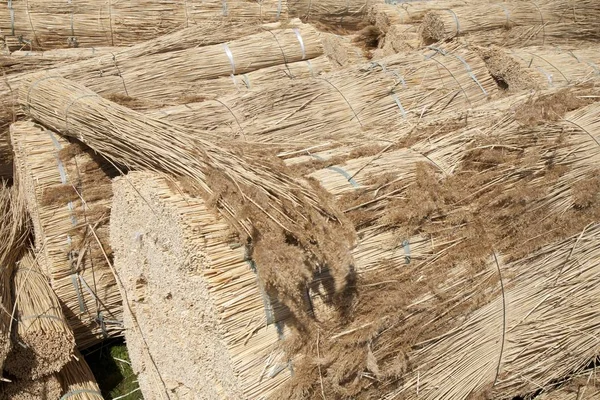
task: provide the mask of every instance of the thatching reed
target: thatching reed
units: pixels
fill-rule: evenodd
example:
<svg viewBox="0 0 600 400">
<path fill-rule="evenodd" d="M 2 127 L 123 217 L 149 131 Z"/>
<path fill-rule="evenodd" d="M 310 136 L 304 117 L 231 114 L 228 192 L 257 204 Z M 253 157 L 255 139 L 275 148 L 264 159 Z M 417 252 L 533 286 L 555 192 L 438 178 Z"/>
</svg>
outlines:
<svg viewBox="0 0 600 400">
<path fill-rule="evenodd" d="M 471 50 L 460 48 L 435 48 L 416 53 L 399 54 L 376 63 L 370 63 L 325 75 L 320 79 L 290 82 L 284 91 L 279 86 L 247 94 L 242 98 L 231 96 L 212 101 L 207 101 L 166 109 L 164 115 L 169 121 L 199 128 L 212 129 L 232 138 L 239 137 L 256 142 L 292 145 L 292 140 L 300 145 L 310 145 L 317 141 L 338 140 L 361 136 L 361 131 L 372 130 L 392 134 L 395 127 L 402 127 L 430 117 L 472 108 L 486 103 L 498 93 L 498 88 L 481 59 Z"/>
<path fill-rule="evenodd" d="M 85 400 L 102 400 L 103 398 L 94 376 L 88 365 L 82 355 L 76 352 L 74 359 L 66 365 L 57 375 L 62 388 L 62 399 Z"/>
<path fill-rule="evenodd" d="M 595 363 L 591 363 L 592 367 L 570 377 L 567 380 L 558 382 L 555 388 L 541 393 L 538 397 L 541 400 L 573 400 L 582 399 L 597 400 L 600 396 L 600 383 L 599 381 Z"/>
<path fill-rule="evenodd" d="M 349 250 L 353 242 L 353 231 L 339 215 L 321 189 L 312 183 L 290 177 L 281 163 L 264 154 L 264 146 L 254 150 L 263 154 L 252 156 L 250 145 L 245 147 L 249 157 L 244 156 L 241 148 L 235 152 L 227 149 L 227 142 L 220 136 L 210 132 L 186 128 L 149 117 L 105 100 L 90 90 L 57 76 L 30 76 L 29 81 L 21 86 L 20 100 L 25 112 L 33 118 L 65 135 L 77 137 L 93 149 L 116 162 L 129 167 L 159 171 L 184 179 L 192 191 L 204 196 L 225 216 L 238 233 L 243 244 L 252 241 L 252 254 L 258 265 L 258 273 L 267 290 L 278 294 L 301 320 L 305 315 L 305 300 L 301 289 L 321 265 L 329 265 L 338 292 L 344 289 L 350 272 L 351 259 Z"/>
<path fill-rule="evenodd" d="M 418 27 L 415 25 L 403 24 L 397 24 L 391 26 L 387 31 L 384 37 L 378 42 L 378 49 L 373 51 L 372 56 L 373 59 L 380 59 L 397 53 L 401 53 L 416 50 L 421 47 L 422 43 L 418 31 Z"/>
<path fill-rule="evenodd" d="M 323 52 L 331 61 L 335 69 L 345 68 L 351 65 L 361 63 L 366 61 L 364 50 L 357 45 L 360 37 L 348 35 L 349 36 L 342 36 L 329 33 L 321 33 L 321 42 L 323 46 Z"/>
<path fill-rule="evenodd" d="M 8 187 L 5 182 L 0 182 L 0 312 L 0 369 L 2 369 L 6 358 L 9 353 L 11 346 L 10 332 L 11 332 L 13 309 L 13 298 L 11 290 L 11 280 L 14 265 L 24 252 L 29 233 L 29 226 L 26 214 L 23 195 L 16 186 Z"/>
<path fill-rule="evenodd" d="M 402 24 L 417 24 L 422 21 L 426 14 L 431 11 L 448 9 L 449 8 L 460 7 L 470 4 L 465 0 L 440 0 L 436 1 L 426 0 L 421 1 L 394 1 L 382 3 L 375 3 L 370 7 L 367 18 L 369 22 L 377 27 L 381 32 L 386 33 L 392 26 Z"/>
<path fill-rule="evenodd" d="M 15 0 L 10 2 L 0 15 L 0 26 L 5 42 L 13 49 L 20 47 L 29 50 L 45 50 L 55 48 L 80 47 L 125 46 L 152 39 L 194 25 L 199 26 L 224 22 L 253 23 L 270 22 L 287 19 L 287 6 L 285 0 L 267 0 L 260 3 L 242 0 L 231 0 L 227 1 L 215 0 L 207 1 L 189 0 L 185 2 L 176 1 L 127 3 L 90 1 L 60 4 L 49 2 L 45 0 L 32 0 L 25 2 Z"/>
<path fill-rule="evenodd" d="M 15 51 L 6 55 L 0 55 L 0 71 L 2 71 L 3 75 L 7 75 L 40 69 L 46 69 L 58 66 L 65 63 L 71 63 L 99 56 L 117 52 L 123 48 L 111 47 L 101 47 L 97 48 L 78 48 L 60 49 L 44 51 Z"/>
<path fill-rule="evenodd" d="M 13 274 L 12 287 L 15 304 L 14 344 L 11 352 L 5 364 L 5 370 L 11 375 L 23 380 L 27 379 L 34 380 L 61 370 L 63 366 L 71 360 L 75 346 L 73 334 L 65 319 L 58 299 L 52 291 L 47 278 L 38 265 L 37 256 L 28 251 L 16 266 Z"/>
<path fill-rule="evenodd" d="M 448 40 L 460 36 L 468 36 L 477 42 L 483 40 L 477 36 L 484 32 L 493 32 L 497 35 L 497 30 L 504 29 L 511 38 L 518 37 L 522 38 L 523 28 L 538 28 L 541 32 L 541 41 L 545 40 L 546 29 L 550 29 L 547 45 L 554 42 L 553 37 L 558 32 L 551 27 L 559 23 L 567 38 L 573 31 L 573 39 L 586 37 L 582 31 L 590 31 L 597 30 L 599 26 L 600 8 L 595 0 L 588 0 L 573 2 L 569 0 L 553 0 L 538 3 L 517 1 L 493 4 L 476 4 L 455 8 L 429 12 L 424 18 L 420 28 L 422 39 L 427 44 Z M 513 43 L 520 46 L 538 44 L 524 41 L 518 42 Z M 519 35 L 515 36 L 509 32 L 515 27 L 519 27 Z M 597 38 L 597 33 L 590 32 L 589 38 Z"/>
<path fill-rule="evenodd" d="M 115 253 L 115 267 L 121 283 L 124 301 L 128 302 L 125 315 L 126 339 L 133 367 L 138 373 L 138 381 L 145 397 L 154 399 L 178 397 L 201 398 L 266 398 L 293 373 L 285 355 L 278 345 L 282 333 L 280 321 L 288 315 L 284 309 L 274 307 L 257 278 L 254 262 L 244 246 L 235 246 L 237 240 L 229 235 L 227 222 L 215 216 L 202 200 L 183 193 L 184 188 L 152 173 L 134 172 L 116 180 L 113 185 L 115 195 L 111 217 L 111 243 Z"/>
<path fill-rule="evenodd" d="M 287 2 L 290 14 L 301 19 L 305 22 L 313 24 L 331 30 L 342 29 L 355 30 L 360 29 L 360 25 L 366 16 L 371 4 L 377 2 L 381 2 L 381 0 L 330 0 L 317 2 L 309 0 L 291 0 Z"/>
<path fill-rule="evenodd" d="M 505 84 L 509 90 L 536 89 L 558 87 L 571 85 L 584 81 L 600 78 L 600 51 L 592 47 L 588 47 L 572 50 L 564 50 L 559 48 L 543 47 L 536 47 L 507 50 L 493 46 L 486 48 L 480 48 L 479 52 L 494 77 Z"/>
<path fill-rule="evenodd" d="M 10 380 L 13 382 L 7 383 L 0 383 L 0 397 L 4 400 L 44 400 L 59 399 L 62 394 L 62 389 L 60 383 L 55 375 L 50 375 L 34 380 Z"/>
<path fill-rule="evenodd" d="M 51 286 L 62 304 L 65 316 L 74 333 L 78 348 L 85 348 L 106 338 L 122 334 L 121 301 L 119 291 L 106 259 L 112 253 L 108 244 L 108 224 L 111 198 L 110 164 L 86 151 L 78 144 L 70 143 L 56 134 L 31 122 L 23 121 L 11 125 L 11 136 L 15 153 L 16 174 L 27 194 L 27 208 L 34 225 L 36 248 L 44 255 L 38 259 L 38 265 L 50 278 Z"/>
</svg>

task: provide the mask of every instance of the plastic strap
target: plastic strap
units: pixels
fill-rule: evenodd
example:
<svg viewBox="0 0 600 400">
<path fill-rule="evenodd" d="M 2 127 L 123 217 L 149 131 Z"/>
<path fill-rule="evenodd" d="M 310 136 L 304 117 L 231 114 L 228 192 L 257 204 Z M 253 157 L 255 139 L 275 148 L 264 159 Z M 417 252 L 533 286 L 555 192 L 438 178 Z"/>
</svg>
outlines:
<svg viewBox="0 0 600 400">
<path fill-rule="evenodd" d="M 410 264 L 411 260 L 410 244 L 409 240 L 404 240 L 402 243 L 405 255 L 405 264 Z"/>
<path fill-rule="evenodd" d="M 336 166 L 332 166 L 327 168 L 328 169 L 336 172 L 345 177 L 348 182 L 354 187 L 357 188 L 360 186 L 349 173 L 342 168 Z"/>
<path fill-rule="evenodd" d="M 234 60 L 233 55 L 227 43 L 223 43 L 223 47 L 227 56 L 229 59 L 232 69 L 232 75 L 235 75 L 236 73 L 235 64 Z"/>
<path fill-rule="evenodd" d="M 228 14 L 228 8 L 226 0 L 222 0 L 222 14 L 223 16 L 227 16 Z"/>
<path fill-rule="evenodd" d="M 92 394 L 96 395 L 100 398 L 103 399 L 102 394 L 99 392 L 94 390 L 86 389 L 77 389 L 79 390 L 74 390 L 67 393 L 60 398 L 60 400 L 64 400 L 73 396 L 80 394 Z"/>
<path fill-rule="evenodd" d="M 392 92 L 390 94 L 394 100 L 401 112 L 404 119 L 407 119 L 407 115 L 405 110 L 402 105 L 400 100 L 396 93 Z"/>
<path fill-rule="evenodd" d="M 554 86 L 553 82 L 552 75 L 547 72 L 546 70 L 539 66 L 536 66 L 537 69 L 545 75 L 548 81 L 550 86 Z"/>
<path fill-rule="evenodd" d="M 460 23 L 458 18 L 456 14 L 453 10 L 449 9 L 444 10 L 448 12 L 449 12 L 454 18 L 456 25 L 456 35 L 454 36 L 459 36 L 460 34 Z"/>
<path fill-rule="evenodd" d="M 263 303 L 263 307 L 265 311 L 266 321 L 266 325 L 270 325 L 275 323 L 275 318 L 271 300 L 264 290 L 262 285 L 258 278 L 256 263 L 250 258 L 246 246 L 245 251 L 244 259 L 250 268 L 256 275 L 256 280 Z"/>
<path fill-rule="evenodd" d="M 15 19 L 15 15 L 14 10 L 12 6 L 12 0 L 8 0 L 8 7 L 10 15 L 11 25 L 11 36 L 14 36 L 15 34 L 15 29 L 14 25 Z"/>
<path fill-rule="evenodd" d="M 496 3 L 494 4 L 502 8 L 506 16 L 506 22 L 508 26 L 510 22 L 510 13 L 508 9 L 503 5 L 499 3 Z"/>
<path fill-rule="evenodd" d="M 98 312 L 97 316 L 95 320 L 99 323 L 102 334 L 104 338 L 108 338 L 108 333 L 106 329 L 106 324 L 102 314 L 102 312 Z"/>
<path fill-rule="evenodd" d="M 308 65 L 311 76 L 312 77 L 314 78 L 315 77 L 313 68 L 311 63 L 310 60 L 305 60 L 305 61 L 307 64 Z"/>
<path fill-rule="evenodd" d="M 306 57 L 306 53 L 304 43 L 300 32 L 298 28 L 293 28 L 293 30 L 296 35 L 297 39 L 300 44 L 302 53 L 302 59 L 303 61 Z"/>
<path fill-rule="evenodd" d="M 469 75 L 479 87 L 487 98 L 488 94 L 484 87 L 481 84 L 476 77 L 467 61 L 465 60 L 460 56 L 456 54 L 452 54 L 463 63 Z"/>
<path fill-rule="evenodd" d="M 278 4 L 277 9 L 276 19 L 279 20 L 280 18 L 281 13 L 282 9 L 282 0 L 278 0 Z M 261 3 L 262 5 L 262 2 Z"/>
</svg>

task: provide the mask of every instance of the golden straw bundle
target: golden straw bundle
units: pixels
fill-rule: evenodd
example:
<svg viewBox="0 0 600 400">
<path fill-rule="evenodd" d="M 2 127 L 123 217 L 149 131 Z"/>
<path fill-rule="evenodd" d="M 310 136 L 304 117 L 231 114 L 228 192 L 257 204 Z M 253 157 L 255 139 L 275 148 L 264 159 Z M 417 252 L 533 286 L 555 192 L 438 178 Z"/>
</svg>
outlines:
<svg viewBox="0 0 600 400">
<path fill-rule="evenodd" d="M 467 0 L 441 0 L 435 1 L 426 0 L 422 1 L 395 1 L 373 4 L 369 10 L 368 17 L 368 21 L 377 27 L 381 32 L 386 33 L 392 26 L 400 24 L 417 24 L 424 18 L 427 13 L 431 11 L 459 7 L 469 4 Z"/>
<path fill-rule="evenodd" d="M 44 376 L 60 371 L 63 366 L 71 360 L 75 346 L 73 334 L 65 319 L 59 302 L 52 290 L 45 275 L 39 267 L 36 257 L 28 251 L 16 266 L 13 276 L 13 291 L 15 298 L 16 321 L 15 342 L 5 365 L 5 371 L 18 378 L 36 380 Z"/>
<path fill-rule="evenodd" d="M 572 27 L 575 37 L 581 37 L 580 29 L 599 28 L 600 8 L 595 0 L 585 0 L 574 3 L 570 0 L 552 0 L 538 3 L 513 1 L 500 3 L 467 5 L 462 7 L 429 12 L 423 20 L 420 29 L 423 41 L 428 44 L 451 39 L 455 37 L 472 34 L 475 41 L 481 40 L 477 36 L 480 32 L 493 31 L 500 29 L 510 30 L 514 27 L 539 27 L 542 31 L 555 24 L 561 24 Z M 522 42 L 518 45 L 528 45 Z"/>
<path fill-rule="evenodd" d="M 301 18 L 304 22 L 323 25 L 327 28 L 333 28 L 337 27 L 355 30 L 360 23 L 365 18 L 372 2 L 381 2 L 381 0 L 331 0 L 315 2 L 310 0 L 291 0 L 287 2 L 290 14 L 297 17 Z"/>
<path fill-rule="evenodd" d="M 512 90 L 547 88 L 572 85 L 578 82 L 600 78 L 600 53 L 597 49 L 590 47 L 573 50 L 563 50 L 559 48 L 543 47 L 537 47 L 514 49 L 509 51 L 493 46 L 488 48 L 481 48 L 479 51 L 491 73 L 495 78 L 504 83 Z"/>
<path fill-rule="evenodd" d="M 85 400 L 102 400 L 103 398 L 94 376 L 88 365 L 82 355 L 76 351 L 75 358 L 64 367 L 57 375 L 59 381 L 62 387 L 62 399 Z"/>
<path fill-rule="evenodd" d="M 115 47 L 101 47 L 97 48 L 81 48 L 59 49 L 44 51 L 15 51 L 7 55 L 0 55 L 0 69 L 4 75 L 8 75 L 38 69 L 45 69 L 58 66 L 65 63 L 71 63 L 116 52 L 123 49 Z"/>
<path fill-rule="evenodd" d="M 32 0 L 26 1 L 12 0 L 5 6 L 0 14 L 0 26 L 6 43 L 12 48 L 20 47 L 30 50 L 41 50 L 54 48 L 108 46 L 124 46 L 155 38 L 194 25 L 200 25 L 229 21 L 250 23 L 257 22 L 269 22 L 287 19 L 287 8 L 285 0 L 268 0 L 260 3 L 242 0 L 212 0 L 208 1 L 190 0 L 184 2 L 168 0 L 157 4 L 151 1 L 131 3 L 105 2 L 90 0 L 62 4 L 50 2 L 46 0 Z"/>
<path fill-rule="evenodd" d="M 24 251 L 29 232 L 29 227 L 26 214 L 23 196 L 17 187 L 8 187 L 5 182 L 0 182 L 0 312 L 0 369 L 2 368 L 11 347 L 10 335 L 12 323 L 13 307 L 13 298 L 11 292 L 11 277 L 14 265 Z"/>
<path fill-rule="evenodd" d="M 34 380 L 14 380 L 10 383 L 0 383 L 0 397 L 4 400 L 34 400 L 47 399 L 47 400 L 60 398 L 62 391 L 60 383 L 55 375 L 50 375 Z"/>
<path fill-rule="evenodd" d="M 299 318 L 304 318 L 305 300 L 300 288 L 314 273 L 314 268 L 327 263 L 335 280 L 337 290 L 344 290 L 351 262 L 349 251 L 353 241 L 353 230 L 349 229 L 317 185 L 289 176 L 280 162 L 264 154 L 241 156 L 215 144 L 228 145 L 218 135 L 165 123 L 103 99 L 89 90 L 57 76 L 37 75 L 21 86 L 20 100 L 29 116 L 69 136 L 77 136 L 93 149 L 118 163 L 131 167 L 161 171 L 185 180 L 192 190 L 209 198 L 238 232 L 242 243 L 252 239 L 254 257 L 259 265 L 258 274 L 267 288 L 280 296 Z M 306 264 L 297 261 L 306 258 Z"/>
<path fill-rule="evenodd" d="M 122 333 L 121 301 L 119 291 L 106 259 L 111 253 L 108 243 L 108 220 L 110 215 L 111 183 L 108 175 L 110 165 L 102 159 L 85 152 L 80 145 L 70 143 L 52 132 L 30 122 L 19 122 L 11 125 L 11 136 L 15 152 L 17 176 L 27 193 L 27 207 L 33 222 L 37 247 L 43 256 L 37 261 L 41 268 L 50 278 L 52 288 L 62 303 L 65 316 L 74 333 L 78 348 L 85 348 L 108 337 L 117 336 Z"/>
<path fill-rule="evenodd" d="M 145 397 L 154 399 L 178 397 L 193 398 L 267 398 L 292 372 L 287 358 L 278 345 L 283 326 L 280 321 L 287 316 L 286 310 L 272 306 L 270 298 L 257 280 L 256 268 L 247 248 L 235 246 L 236 240 L 229 235 L 226 221 L 213 215 L 202 200 L 185 195 L 181 188 L 156 174 L 135 172 L 116 180 L 113 185 L 115 195 L 111 217 L 111 243 L 115 252 L 115 267 L 122 285 L 123 297 L 128 303 L 125 321 L 127 343 L 134 369 L 138 371 L 138 380 Z"/>
<path fill-rule="evenodd" d="M 373 52 L 373 59 L 379 59 L 398 53 L 408 52 L 420 48 L 422 44 L 418 32 L 418 27 L 414 25 L 402 24 L 398 24 L 390 26 L 385 35 L 378 45 L 378 49 Z"/>
</svg>

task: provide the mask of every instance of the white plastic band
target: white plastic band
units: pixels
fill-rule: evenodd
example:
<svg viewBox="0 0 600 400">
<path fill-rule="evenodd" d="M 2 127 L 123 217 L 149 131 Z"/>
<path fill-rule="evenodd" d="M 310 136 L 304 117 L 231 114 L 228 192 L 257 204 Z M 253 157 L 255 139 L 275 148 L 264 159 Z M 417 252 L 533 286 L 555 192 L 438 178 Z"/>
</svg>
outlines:
<svg viewBox="0 0 600 400">
<path fill-rule="evenodd" d="M 232 69 L 232 75 L 234 75 L 236 74 L 234 58 L 233 59 L 233 55 L 230 49 L 226 43 L 223 43 L 223 46 L 226 54 L 229 59 Z"/>
<path fill-rule="evenodd" d="M 294 28 L 293 31 L 294 31 L 299 42 L 301 47 L 302 55 L 302 59 L 303 61 L 306 57 L 305 47 L 303 41 L 302 37 L 298 28 Z"/>
</svg>

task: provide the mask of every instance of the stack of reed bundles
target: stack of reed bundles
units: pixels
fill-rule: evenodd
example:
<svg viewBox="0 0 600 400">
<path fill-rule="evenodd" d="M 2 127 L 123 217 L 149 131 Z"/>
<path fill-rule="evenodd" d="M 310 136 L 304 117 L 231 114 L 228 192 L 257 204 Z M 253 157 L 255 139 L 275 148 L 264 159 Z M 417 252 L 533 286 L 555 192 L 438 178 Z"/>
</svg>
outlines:
<svg viewBox="0 0 600 400">
<path fill-rule="evenodd" d="M 323 47 L 323 52 L 331 61 L 335 69 L 345 68 L 351 65 L 366 62 L 366 58 L 363 49 L 355 45 L 358 39 L 356 36 L 350 35 L 342 36 L 330 33 L 321 33 L 321 40 Z"/>
<path fill-rule="evenodd" d="M 95 378 L 86 361 L 80 353 L 76 352 L 74 359 L 70 362 L 56 375 L 61 386 L 62 390 L 62 395 L 61 399 L 86 400 L 100 400 L 104 399 L 101 393 Z"/>
<path fill-rule="evenodd" d="M 359 30 L 361 24 L 364 20 L 372 3 L 382 2 L 382 0 L 332 0 L 316 2 L 309 0 L 290 0 L 287 3 L 290 14 L 303 20 L 304 22 L 323 27 L 326 30 L 346 29 L 351 30 Z"/>
<path fill-rule="evenodd" d="M 279 346 L 282 326 L 278 321 L 287 318 L 287 311 L 273 307 L 269 297 L 261 286 L 247 248 L 236 246 L 236 240 L 227 234 L 228 224 L 212 212 L 202 200 L 183 194 L 185 189 L 154 173 L 133 172 L 113 182 L 114 199 L 111 217 L 111 244 L 115 253 L 115 267 L 121 283 L 124 301 L 128 302 L 126 309 L 126 339 L 132 363 L 145 397 L 157 399 L 172 396 L 191 398 L 267 398 L 291 373 L 287 358 Z"/>
<path fill-rule="evenodd" d="M 416 50 L 422 46 L 422 42 L 418 30 L 418 26 L 407 24 L 398 24 L 390 26 L 383 38 L 378 42 L 378 48 L 372 52 L 372 59 L 380 59 L 394 54 L 412 51 Z"/>
<path fill-rule="evenodd" d="M 405 126 L 431 116 L 473 108 L 486 103 L 498 93 L 498 88 L 480 57 L 472 51 L 465 48 L 435 48 L 416 53 L 398 54 L 376 63 L 366 64 L 325 75 L 319 79 L 291 82 L 284 91 L 280 86 L 250 93 L 241 98 L 230 96 L 213 101 L 207 101 L 170 108 L 152 114 L 169 121 L 199 128 L 214 129 L 230 137 L 250 137 L 255 142 L 291 145 L 290 140 L 306 145 L 312 144 L 316 141 L 339 140 L 356 135 L 365 130 L 380 128 L 384 132 L 392 132 L 392 127 Z"/>
<path fill-rule="evenodd" d="M 7 356 L 11 348 L 11 336 L 13 308 L 13 298 L 11 288 L 11 279 L 14 266 L 24 252 L 29 233 L 29 226 L 26 214 L 23 193 L 15 186 L 10 187 L 4 182 L 0 182 L 0 307 L 1 311 L 0 316 L 0 370 L 2 370 Z"/>
<path fill-rule="evenodd" d="M 122 309 L 119 291 L 105 257 L 111 253 L 108 243 L 108 223 L 112 193 L 110 179 L 107 175 L 110 164 L 99 157 L 86 153 L 79 144 L 70 143 L 53 132 L 27 121 L 11 124 L 11 137 L 15 154 L 16 175 L 26 191 L 27 207 L 34 226 L 36 247 L 43 255 L 37 260 L 41 268 L 50 278 L 52 288 L 62 303 L 65 316 L 75 336 L 77 347 L 84 349 L 108 337 L 122 335 Z"/>
<path fill-rule="evenodd" d="M 600 383 L 598 380 L 597 372 L 594 363 L 594 367 L 573 375 L 568 380 L 559 382 L 556 387 L 541 393 L 538 398 L 541 400 L 573 400 L 582 399 L 597 400 L 600 396 Z"/>
<path fill-rule="evenodd" d="M 58 130 L 64 135 L 77 137 L 96 151 L 122 165 L 161 172 L 184 179 L 193 191 L 209 198 L 240 236 L 241 242 L 252 241 L 254 258 L 258 263 L 257 271 L 267 290 L 277 294 L 300 320 L 306 317 L 306 300 L 300 289 L 322 264 L 328 264 L 338 292 L 344 290 L 352 262 L 349 249 L 354 241 L 354 232 L 319 187 L 308 181 L 291 176 L 279 160 L 272 159 L 265 151 L 265 146 L 255 147 L 255 154 L 249 146 L 235 148 L 235 153 L 229 149 L 227 141 L 217 134 L 163 122 L 107 101 L 88 89 L 59 77 L 44 74 L 30 77 L 30 81 L 21 86 L 20 100 L 26 113 L 47 126 Z M 285 242 L 283 232 L 294 240 Z"/>
<path fill-rule="evenodd" d="M 36 380 L 61 370 L 63 366 L 69 362 L 74 353 L 75 343 L 73 334 L 65 319 L 58 299 L 52 291 L 47 278 L 38 265 L 38 256 L 28 252 L 16 266 L 12 281 L 15 306 L 14 343 L 12 351 L 6 361 L 5 370 L 10 374 L 22 380 Z"/>
<path fill-rule="evenodd" d="M 600 78 L 600 51 L 593 47 L 586 47 L 570 50 L 546 46 L 506 50 L 498 47 L 493 46 L 488 48 L 481 48 L 479 51 L 491 74 L 498 80 L 507 85 L 509 90 L 538 89 L 567 86 L 581 82 Z"/>
<path fill-rule="evenodd" d="M 429 12 L 423 20 L 420 27 L 421 37 L 426 44 L 449 40 L 464 35 L 469 42 L 485 44 L 489 42 L 507 46 L 528 46 L 542 44 L 555 44 L 567 42 L 571 40 L 592 40 L 598 38 L 600 8 L 594 0 L 579 1 L 575 4 L 570 0 L 552 0 L 538 3 L 517 1 L 498 3 L 466 5 L 462 7 Z"/>
<path fill-rule="evenodd" d="M 184 2 L 173 0 L 164 1 L 159 4 L 152 2 L 130 3 L 109 3 L 93 0 L 83 2 L 59 4 L 41 0 L 30 1 L 14 0 L 8 2 L 0 14 L 0 25 L 6 45 L 12 49 L 43 50 L 57 48 L 80 47 L 125 46 L 152 39 L 194 25 L 200 26 L 225 22 L 254 23 L 273 22 L 287 19 L 287 6 L 285 0 L 269 0 L 258 3 L 244 0 L 235 0 L 223 1 L 219 0 L 203 1 L 192 0 Z"/>
<path fill-rule="evenodd" d="M 61 398 L 62 392 L 61 384 L 55 374 L 53 374 L 34 380 L 21 380 L 17 379 L 13 380 L 9 383 L 0 383 L 0 398 L 7 400 L 24 400 L 57 399 Z"/>
</svg>

